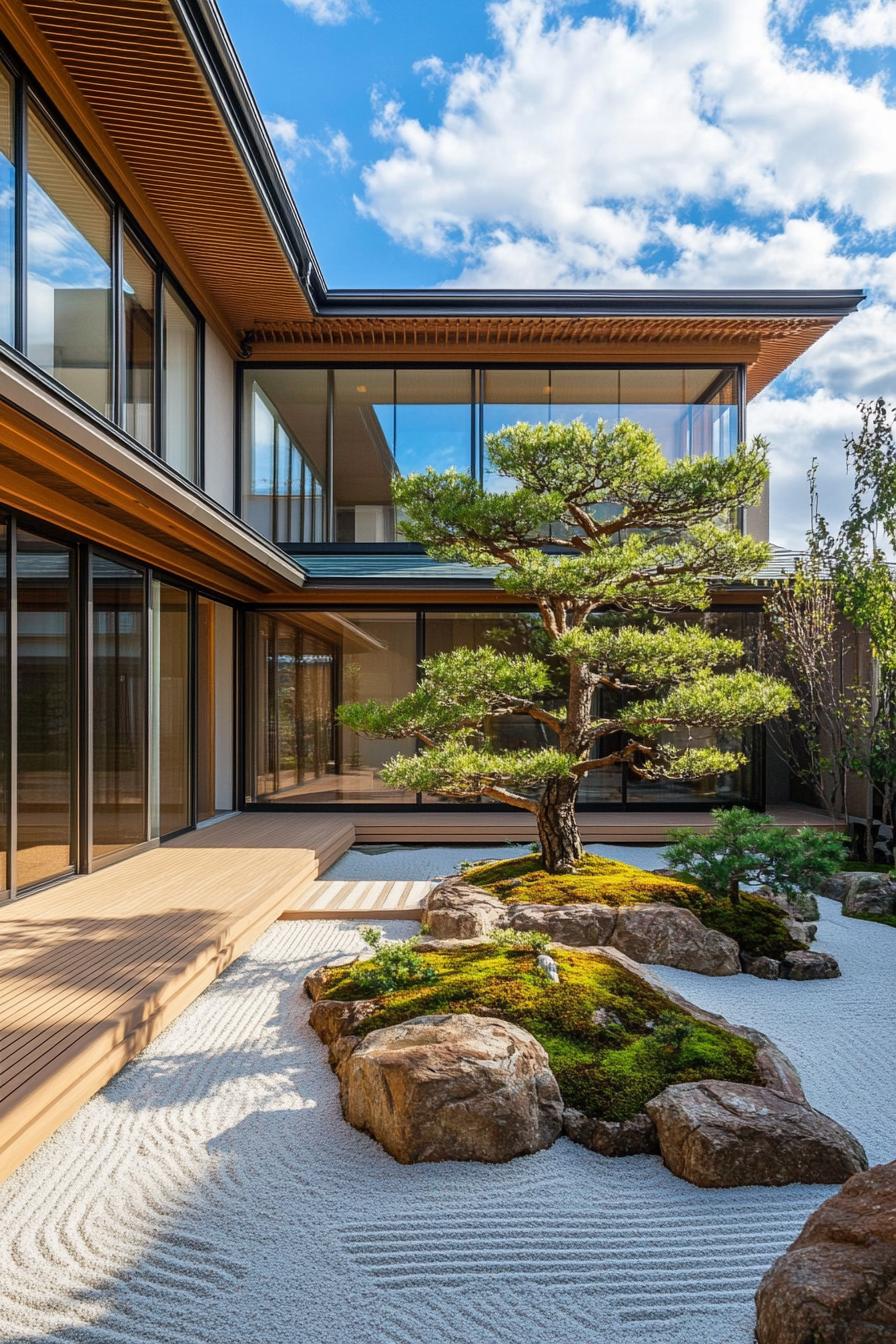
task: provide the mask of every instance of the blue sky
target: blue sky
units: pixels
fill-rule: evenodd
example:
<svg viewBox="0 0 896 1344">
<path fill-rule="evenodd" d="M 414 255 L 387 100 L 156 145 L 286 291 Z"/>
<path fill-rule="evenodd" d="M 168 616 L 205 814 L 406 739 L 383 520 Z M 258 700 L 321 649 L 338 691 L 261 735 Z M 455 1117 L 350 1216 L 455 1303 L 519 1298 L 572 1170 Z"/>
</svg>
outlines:
<svg viewBox="0 0 896 1344">
<path fill-rule="evenodd" d="M 865 287 L 869 305 L 821 342 L 751 408 L 750 430 L 768 435 L 773 448 L 772 539 L 798 544 L 805 524 L 805 471 L 813 455 L 819 456 L 823 505 L 836 517 L 844 499 L 842 438 L 856 426 L 856 401 L 881 394 L 896 402 L 896 0 L 640 0 L 559 4 L 546 0 L 449 0 L 219 0 L 330 286 L 797 287 Z"/>
</svg>

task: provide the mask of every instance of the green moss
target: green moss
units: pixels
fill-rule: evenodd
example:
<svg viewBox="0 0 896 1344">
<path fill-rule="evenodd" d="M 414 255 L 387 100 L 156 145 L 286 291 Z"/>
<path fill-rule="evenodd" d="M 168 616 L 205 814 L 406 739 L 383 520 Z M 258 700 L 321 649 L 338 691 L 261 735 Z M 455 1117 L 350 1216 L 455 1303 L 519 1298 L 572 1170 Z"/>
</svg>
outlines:
<svg viewBox="0 0 896 1344">
<path fill-rule="evenodd" d="M 896 915 L 881 914 L 877 914 L 869 912 L 846 912 L 846 917 L 869 921 L 887 925 L 896 928 Z"/>
<path fill-rule="evenodd" d="M 743 893 L 737 905 L 710 896 L 697 886 L 674 877 L 656 875 L 619 861 L 586 854 L 574 874 L 555 875 L 544 872 L 536 855 L 476 865 L 464 871 L 465 880 L 487 889 L 509 903 L 527 903 L 561 905 L 591 903 L 619 906 L 658 902 L 668 903 L 690 910 L 708 927 L 724 933 L 733 938 L 746 953 L 780 958 L 800 945 L 789 935 L 784 914 L 776 905 L 750 893 Z"/>
<path fill-rule="evenodd" d="M 551 983 L 538 968 L 535 954 L 486 946 L 420 955 L 438 975 L 434 983 L 405 988 L 380 997 L 378 1009 L 361 1026 L 362 1034 L 427 1013 L 462 1012 L 502 1018 L 526 1028 L 545 1047 L 566 1103 L 600 1119 L 621 1120 L 639 1112 L 647 1100 L 672 1083 L 710 1078 L 755 1082 L 755 1047 L 749 1042 L 712 1025 L 696 1021 L 634 975 L 600 956 L 557 947 L 551 952 L 560 967 L 560 984 Z M 365 997 L 355 966 L 335 969 L 328 975 L 324 997 L 338 999 Z M 595 1013 L 603 1013 L 605 1021 L 594 1022 Z"/>
</svg>

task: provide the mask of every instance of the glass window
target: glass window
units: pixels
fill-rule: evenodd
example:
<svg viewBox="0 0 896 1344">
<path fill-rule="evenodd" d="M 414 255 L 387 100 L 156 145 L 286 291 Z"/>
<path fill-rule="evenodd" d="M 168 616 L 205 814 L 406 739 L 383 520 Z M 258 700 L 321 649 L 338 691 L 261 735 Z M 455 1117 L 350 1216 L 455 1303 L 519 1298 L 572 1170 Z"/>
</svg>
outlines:
<svg viewBox="0 0 896 1344">
<path fill-rule="evenodd" d="M 162 455 L 170 465 L 190 480 L 196 480 L 198 471 L 197 415 L 199 333 L 195 317 L 167 283 L 163 290 L 163 375 L 164 429 Z"/>
<path fill-rule="evenodd" d="M 390 542 L 395 540 L 395 525 L 390 483 L 397 470 L 395 451 L 395 373 L 393 369 L 360 368 L 334 371 L 334 484 L 336 542 Z"/>
<path fill-rule="evenodd" d="M 469 369 L 397 369 L 395 379 L 395 453 L 399 471 L 404 475 L 424 471 L 429 467 L 442 471 L 452 468 L 468 473 L 474 469 L 472 461 L 472 434 L 471 373 Z"/>
<path fill-rule="evenodd" d="M 14 83 L 4 68 L 0 65 L 0 338 L 10 344 L 14 342 L 15 310 L 15 199 L 16 179 L 14 161 Z"/>
<path fill-rule="evenodd" d="M 370 740 L 334 725 L 334 706 L 341 701 L 371 698 L 391 699 L 412 690 L 416 681 L 416 612 L 285 613 L 257 614 L 249 620 L 248 657 L 252 702 L 248 719 L 251 737 L 247 748 L 249 798 L 273 801 L 318 803 L 415 802 L 415 794 L 387 789 L 378 775 L 383 763 L 396 754 L 413 753 L 414 743 Z"/>
<path fill-rule="evenodd" d="M 130 435 L 147 448 L 152 448 L 154 441 L 155 313 L 156 272 L 136 243 L 125 232 L 123 248 L 123 305 L 125 353 L 123 427 Z"/>
<path fill-rule="evenodd" d="M 152 809 L 152 834 L 163 837 L 186 828 L 191 824 L 190 637 L 190 599 L 186 590 L 158 581 L 153 581 L 153 654 L 152 677 L 153 710 Z"/>
<path fill-rule="evenodd" d="M 97 553 L 91 560 L 91 580 L 93 607 L 93 800 L 93 855 L 96 860 L 143 842 L 147 837 L 146 755 L 148 718 L 145 577 L 142 569 L 129 567 Z"/>
<path fill-rule="evenodd" d="M 28 113 L 27 268 L 27 353 L 30 359 L 105 416 L 111 417 L 111 209 L 32 106 Z"/>
<path fill-rule="evenodd" d="M 619 376 L 619 414 L 653 431 L 669 459 L 710 454 L 725 456 L 736 446 L 737 436 L 736 378 L 732 370 L 695 368 L 655 369 L 621 369 Z"/>
<path fill-rule="evenodd" d="M 75 708 L 74 703 L 74 572 L 72 548 L 19 528 L 17 534 L 18 639 L 17 644 L 17 798 L 18 814 L 16 880 L 19 889 L 70 872 L 74 861 L 74 814 L 73 785 Z"/>
<path fill-rule="evenodd" d="M 207 820 L 218 812 L 230 812 L 233 806 L 233 655 L 233 608 L 197 594 L 197 680 L 196 703 L 197 725 L 197 821 Z"/>
<path fill-rule="evenodd" d="M 483 416 L 483 436 L 522 421 L 535 424 L 548 421 L 550 417 L 550 373 L 547 369 L 525 370 L 488 369 L 482 376 Z M 483 484 L 487 490 L 508 492 L 514 488 L 513 480 L 493 471 L 483 442 Z"/>
<path fill-rule="evenodd" d="M 10 703 L 9 668 L 9 603 L 8 548 L 9 524 L 6 519 L 0 519 L 0 706 L 4 707 L 0 715 L 0 893 L 8 894 L 8 843 L 9 715 L 7 707 Z"/>
<path fill-rule="evenodd" d="M 245 415 L 242 516 L 251 526 L 279 543 L 324 541 L 324 513 L 327 443 L 327 371 L 322 370 L 265 370 L 246 374 L 244 389 Z"/>
</svg>

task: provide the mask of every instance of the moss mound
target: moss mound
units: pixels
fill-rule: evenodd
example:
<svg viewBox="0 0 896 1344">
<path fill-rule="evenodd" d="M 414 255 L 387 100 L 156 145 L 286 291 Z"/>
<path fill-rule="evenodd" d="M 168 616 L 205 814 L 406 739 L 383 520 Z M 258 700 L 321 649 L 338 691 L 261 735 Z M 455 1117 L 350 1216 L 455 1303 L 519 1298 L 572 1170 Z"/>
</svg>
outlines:
<svg viewBox="0 0 896 1344">
<path fill-rule="evenodd" d="M 599 1119 L 623 1120 L 642 1110 L 645 1102 L 673 1083 L 711 1078 L 747 1082 L 756 1082 L 755 1047 L 748 1041 L 712 1025 L 699 1022 L 629 972 L 595 955 L 562 948 L 552 950 L 560 972 L 560 984 L 554 983 L 538 968 L 534 952 L 483 947 L 420 954 L 438 974 L 435 983 L 405 988 L 380 997 L 378 1009 L 360 1027 L 361 1035 L 423 1014 L 463 1012 L 502 1018 L 528 1030 L 545 1048 L 566 1104 Z M 330 971 L 323 997 L 349 1000 L 363 997 L 351 966 Z"/>
<path fill-rule="evenodd" d="M 784 913 L 774 904 L 752 894 L 744 892 L 738 905 L 711 897 L 698 886 L 673 877 L 655 875 L 623 862 L 585 854 L 575 874 L 550 875 L 541 868 L 537 855 L 474 865 L 464 871 L 464 880 L 488 890 L 505 902 L 562 905 L 593 903 L 617 906 L 662 902 L 689 909 L 707 927 L 731 936 L 746 953 L 780 958 L 799 946 L 788 932 Z"/>
</svg>

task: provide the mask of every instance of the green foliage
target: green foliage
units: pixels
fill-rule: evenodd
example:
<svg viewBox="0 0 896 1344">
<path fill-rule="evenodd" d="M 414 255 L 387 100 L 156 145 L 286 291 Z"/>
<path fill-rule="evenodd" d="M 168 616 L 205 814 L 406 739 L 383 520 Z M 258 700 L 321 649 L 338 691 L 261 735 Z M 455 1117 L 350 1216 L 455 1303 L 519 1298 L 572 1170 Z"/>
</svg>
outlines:
<svg viewBox="0 0 896 1344">
<path fill-rule="evenodd" d="M 775 904 L 746 891 L 735 905 L 725 896 L 715 896 L 691 882 L 665 874 L 654 874 L 618 861 L 586 854 L 571 874 L 547 874 L 538 858 L 528 857 L 470 865 L 464 873 L 468 882 L 485 888 L 509 904 L 522 903 L 558 905 L 597 903 L 614 907 L 657 902 L 679 906 L 692 912 L 706 926 L 733 938 L 744 952 L 778 958 L 799 947 L 788 931 L 785 913 Z"/>
<path fill-rule="evenodd" d="M 376 950 L 372 958 L 354 964 L 354 980 L 361 992 L 355 997 L 374 997 L 400 989 L 412 986 L 433 984 L 437 974 L 433 965 L 425 960 L 415 949 L 419 938 L 413 938 L 400 942 L 383 942 L 383 930 L 364 925 L 359 932 L 364 941 Z"/>
<path fill-rule="evenodd" d="M 669 866 L 691 880 L 717 899 L 738 898 L 740 883 L 761 883 L 796 901 L 803 895 L 812 891 L 821 879 L 840 869 L 844 855 L 844 842 L 839 835 L 806 827 L 795 830 L 776 826 L 771 816 L 751 812 L 743 807 L 713 811 L 714 825 L 712 831 L 701 835 L 689 827 L 676 830 L 664 856 Z"/>
<path fill-rule="evenodd" d="M 710 1078 L 756 1082 L 755 1048 L 750 1042 L 709 1024 L 700 1023 L 672 1005 L 640 978 L 599 956 L 557 946 L 551 951 L 559 967 L 560 984 L 550 981 L 537 969 L 537 952 L 488 946 L 421 954 L 435 974 L 429 983 L 401 988 L 382 996 L 378 1008 L 359 1028 L 361 1035 L 423 1014 L 464 1012 L 510 1020 L 531 1032 L 544 1047 L 566 1103 L 600 1119 L 623 1120 L 643 1109 L 644 1103 L 672 1083 Z M 326 998 L 353 999 L 370 996 L 358 976 L 364 963 L 330 971 L 325 991 Z"/>
<path fill-rule="evenodd" d="M 372 702 L 340 706 L 339 721 L 353 732 L 388 738 L 415 738 L 422 750 L 392 759 L 381 772 L 386 785 L 457 798 L 487 797 L 538 812 L 545 859 L 558 869 L 568 867 L 577 850 L 572 826 L 559 827 L 560 808 L 572 809 L 581 778 L 590 771 L 627 766 L 642 777 L 694 779 L 735 769 L 745 760 L 742 750 L 687 742 L 688 727 L 733 736 L 786 711 L 791 701 L 784 684 L 734 666 L 743 653 L 739 642 L 696 626 L 661 622 L 667 613 L 706 611 L 713 582 L 749 579 L 768 557 L 768 547 L 739 533 L 732 520 L 737 509 L 759 500 L 767 473 L 767 447 L 760 439 L 723 459 L 708 457 L 668 462 L 654 435 L 629 421 L 591 427 L 579 422 L 508 426 L 487 438 L 491 463 L 510 488 L 492 493 L 463 473 L 432 471 L 395 479 L 393 493 L 405 536 L 433 555 L 496 569 L 496 586 L 536 609 L 542 636 L 525 655 L 486 646 L 426 658 L 416 690 L 391 704 Z M 497 751 L 487 745 L 495 717 L 512 714 L 532 718 L 538 739 L 555 739 L 541 748 Z M 592 705 L 598 691 L 614 692 L 604 702 L 628 701 L 619 712 L 593 722 Z"/>
<path fill-rule="evenodd" d="M 511 952 L 531 952 L 537 955 L 546 952 L 551 943 L 550 935 L 535 930 L 521 931 L 507 928 L 493 930 L 489 937 L 491 943 L 500 950 Z"/>
</svg>

